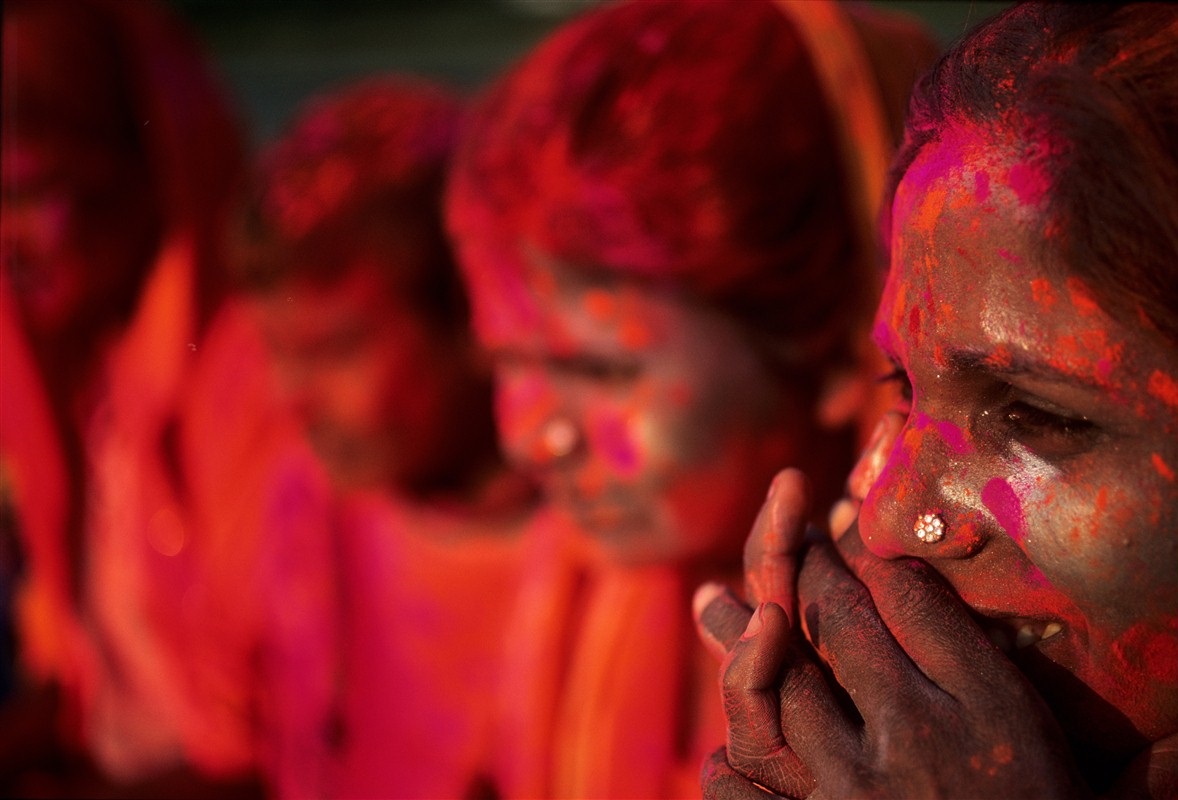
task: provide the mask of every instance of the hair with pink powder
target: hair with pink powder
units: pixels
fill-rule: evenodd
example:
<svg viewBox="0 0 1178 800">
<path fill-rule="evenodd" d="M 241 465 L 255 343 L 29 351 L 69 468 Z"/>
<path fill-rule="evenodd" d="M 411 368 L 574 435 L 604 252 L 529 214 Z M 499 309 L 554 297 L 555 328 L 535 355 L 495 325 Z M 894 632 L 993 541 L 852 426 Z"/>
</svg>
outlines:
<svg viewBox="0 0 1178 800">
<path fill-rule="evenodd" d="M 1087 284 L 1111 312 L 1135 323 L 1142 320 L 1178 343 L 1178 69 L 1178 6 L 1171 3 L 1089 4 L 1022 3 L 981 26 L 944 56 L 917 86 L 912 99 L 905 138 L 890 180 L 889 198 L 918 154 L 950 124 L 973 124 L 987 129 L 997 143 L 1011 144 L 1023 158 L 1023 169 L 1010 177 L 1021 202 L 1040 205 L 1047 237 L 1044 263 Z"/>
<path fill-rule="evenodd" d="M 745 322 L 756 341 L 791 366 L 809 366 L 839 354 L 849 322 L 870 305 L 869 282 L 856 280 L 857 269 L 870 257 L 856 240 L 837 135 L 821 85 L 799 35 L 781 9 L 766 0 L 732 3 L 709 0 L 653 0 L 605 5 L 568 24 L 507 74 L 484 99 L 456 162 L 448 203 L 448 224 L 458 239 L 517 255 L 496 260 L 499 269 L 518 269 L 519 254 L 533 248 L 601 277 L 640 281 L 672 288 Z M 892 69 L 914 73 L 926 50 L 898 40 L 892 51 Z M 463 265 L 472 284 L 494 292 L 478 273 L 487 260 Z"/>
</svg>

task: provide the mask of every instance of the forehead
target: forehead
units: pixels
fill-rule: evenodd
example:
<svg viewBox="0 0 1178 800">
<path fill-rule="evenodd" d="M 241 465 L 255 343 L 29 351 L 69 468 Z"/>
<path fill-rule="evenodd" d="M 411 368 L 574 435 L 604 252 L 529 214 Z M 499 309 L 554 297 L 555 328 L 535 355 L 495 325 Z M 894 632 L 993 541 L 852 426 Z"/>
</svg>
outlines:
<svg viewBox="0 0 1178 800">
<path fill-rule="evenodd" d="M 529 247 L 516 251 L 482 252 L 479 272 L 469 277 L 476 332 L 483 345 L 491 348 L 544 352 L 572 351 L 596 343 L 638 349 L 661 342 L 676 325 L 671 318 L 685 316 L 683 305 L 671 294 L 640 283 L 581 268 Z"/>
<path fill-rule="evenodd" d="M 897 189 L 893 210 L 891 268 L 877 317 L 876 338 L 884 347 L 910 365 L 950 366 L 955 356 L 982 357 L 999 369 L 1021 364 L 1068 381 L 1079 381 L 1127 396 L 1155 395 L 1149 387 L 1159 383 L 1154 373 L 1173 383 L 1175 350 L 1140 323 L 1113 318 L 1086 282 L 1069 273 L 1053 244 L 1058 228 L 1045 208 L 1050 183 L 1035 155 L 968 129 L 948 130 L 942 141 L 923 150 Z"/>
<path fill-rule="evenodd" d="M 1024 309 L 1031 286 L 1057 293 L 1062 290 L 1061 276 L 1050 265 L 1050 225 L 1044 208 L 1050 180 L 1034 157 L 1025 155 L 972 128 L 958 127 L 947 129 L 939 142 L 928 145 L 913 162 L 898 187 L 894 199 L 890 270 L 876 330 L 907 335 L 945 333 L 944 325 L 956 322 L 963 330 L 1012 308 Z"/>
</svg>

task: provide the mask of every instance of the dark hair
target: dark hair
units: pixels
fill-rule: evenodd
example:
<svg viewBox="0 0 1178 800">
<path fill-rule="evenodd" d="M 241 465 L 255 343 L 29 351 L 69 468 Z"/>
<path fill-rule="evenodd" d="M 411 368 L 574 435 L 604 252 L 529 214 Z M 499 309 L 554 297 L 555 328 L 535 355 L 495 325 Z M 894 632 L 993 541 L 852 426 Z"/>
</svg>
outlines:
<svg viewBox="0 0 1178 800">
<path fill-rule="evenodd" d="M 1107 4 L 1035 3 L 1017 5 L 983 25 L 950 50 L 919 83 L 911 101 L 905 139 L 889 179 L 889 199 L 917 155 L 949 125 L 968 124 L 1013 133 L 1022 156 L 1038 161 L 1052 182 L 1045 204 L 1051 238 L 1044 253 L 1048 266 L 1079 278 L 1120 318 L 1137 322 L 1143 316 L 1171 342 L 1178 342 L 1178 5 L 1161 3 Z"/>
<path fill-rule="evenodd" d="M 376 255 L 390 289 L 442 327 L 465 326 L 468 315 L 466 299 L 441 222 L 441 200 L 444 178 L 462 116 L 461 105 L 455 96 L 432 83 L 399 77 L 381 77 L 368 80 L 316 100 L 301 113 L 262 159 L 251 197 L 237 225 L 233 269 L 237 283 L 247 290 L 261 291 L 299 277 L 327 286 L 344 278 L 348 262 L 360 255 Z"/>
<path fill-rule="evenodd" d="M 456 161 L 447 209 L 453 235 L 518 251 L 527 244 L 589 272 L 670 286 L 734 317 L 787 363 L 813 365 L 845 347 L 850 323 L 873 299 L 864 298 L 868 282 L 857 280 L 858 265 L 870 257 L 855 234 L 856 208 L 847 193 L 838 133 L 820 81 L 802 39 L 782 10 L 768 1 L 652 0 L 608 5 L 585 14 L 555 34 L 502 79 L 483 102 Z M 892 65 L 906 65 L 910 76 L 926 50 L 901 41 L 891 52 Z M 471 283 L 480 283 L 479 267 L 463 263 Z"/>
</svg>

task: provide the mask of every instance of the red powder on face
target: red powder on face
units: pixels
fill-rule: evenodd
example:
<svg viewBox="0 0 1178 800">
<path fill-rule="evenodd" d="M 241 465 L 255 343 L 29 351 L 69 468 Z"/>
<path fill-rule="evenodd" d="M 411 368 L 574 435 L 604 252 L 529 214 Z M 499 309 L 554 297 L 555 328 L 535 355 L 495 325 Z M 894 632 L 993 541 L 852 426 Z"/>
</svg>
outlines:
<svg viewBox="0 0 1178 800">
<path fill-rule="evenodd" d="M 910 336 L 915 340 L 919 338 L 921 327 L 921 320 L 920 309 L 914 305 L 909 313 L 908 327 Z"/>
<path fill-rule="evenodd" d="M 1108 491 L 1107 487 L 1101 487 L 1097 494 L 1095 501 L 1095 505 L 1098 511 L 1105 512 L 1108 505 Z"/>
<path fill-rule="evenodd" d="M 1009 367 L 1013 362 L 1013 356 L 1008 346 L 1004 345 L 999 345 L 986 357 L 986 364 L 999 368 Z"/>
<path fill-rule="evenodd" d="M 1081 316 L 1090 316 L 1099 312 L 1099 307 L 1088 287 L 1079 279 L 1072 277 L 1067 280 L 1067 286 L 1072 304 Z"/>
<path fill-rule="evenodd" d="M 1049 311 L 1058 301 L 1051 283 L 1045 279 L 1036 279 L 1031 282 L 1032 297 L 1035 303 L 1042 307 L 1045 311 Z"/>
<path fill-rule="evenodd" d="M 1020 542 L 1025 536 L 1025 523 L 1020 501 L 1014 491 L 1003 478 L 993 478 L 987 483 L 982 492 L 981 499 L 986 507 L 1011 538 Z"/>
<path fill-rule="evenodd" d="M 625 322 L 619 332 L 619 339 L 626 348 L 633 349 L 642 349 L 649 345 L 652 340 L 652 335 L 648 325 L 639 320 L 632 319 Z"/>
<path fill-rule="evenodd" d="M 602 290 L 593 290 L 586 292 L 584 300 L 585 309 L 590 316 L 598 320 L 606 320 L 614 316 L 616 312 L 616 304 L 614 296 L 609 292 Z"/>
<path fill-rule="evenodd" d="M 1171 620 L 1167 631 L 1159 631 L 1154 627 L 1150 627 L 1140 624 L 1130 629 L 1113 644 L 1114 650 L 1119 658 L 1134 671 L 1142 671 L 1147 678 L 1162 683 L 1172 685 L 1178 684 L 1178 620 Z"/>
<path fill-rule="evenodd" d="M 1162 458 L 1158 453 L 1152 453 L 1151 458 L 1152 464 L 1158 473 L 1167 480 L 1173 482 L 1176 476 L 1173 470 Z"/>
<path fill-rule="evenodd" d="M 1160 400 L 1173 410 L 1178 411 L 1178 381 L 1169 375 L 1156 369 L 1150 376 L 1147 389 L 1152 396 Z"/>
</svg>

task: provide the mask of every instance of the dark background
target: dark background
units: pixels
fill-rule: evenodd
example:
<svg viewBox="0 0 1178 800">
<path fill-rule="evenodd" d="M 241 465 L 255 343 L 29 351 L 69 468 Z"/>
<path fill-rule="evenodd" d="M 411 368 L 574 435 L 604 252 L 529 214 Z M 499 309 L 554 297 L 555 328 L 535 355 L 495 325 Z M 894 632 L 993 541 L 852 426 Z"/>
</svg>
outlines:
<svg viewBox="0 0 1178 800">
<path fill-rule="evenodd" d="M 594 0 L 301 0 L 172 0 L 170 4 L 192 23 L 212 55 L 256 146 L 271 139 L 306 97 L 332 87 L 376 72 L 406 72 L 435 78 L 472 93 L 568 17 L 593 4 Z M 1010 4 L 993 0 L 875 0 L 875 4 L 908 12 L 923 18 L 942 43 L 947 44 L 977 23 Z"/>
</svg>

